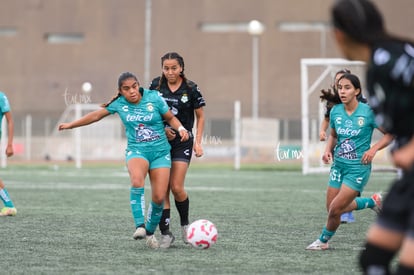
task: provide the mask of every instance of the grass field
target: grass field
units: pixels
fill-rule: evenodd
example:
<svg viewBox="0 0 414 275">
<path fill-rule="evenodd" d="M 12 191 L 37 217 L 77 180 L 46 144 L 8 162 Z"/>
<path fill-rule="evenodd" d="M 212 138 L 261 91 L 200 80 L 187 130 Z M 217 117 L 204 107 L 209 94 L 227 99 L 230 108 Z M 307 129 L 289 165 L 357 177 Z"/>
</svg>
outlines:
<svg viewBox="0 0 414 275">
<path fill-rule="evenodd" d="M 1 242 L 0 274 L 307 274 L 358 274 L 357 259 L 368 228 L 375 218 L 374 212 L 369 209 L 355 213 L 356 223 L 341 225 L 332 241 L 332 251 L 306 251 L 305 247 L 318 237 L 326 219 L 325 194 L 327 175 L 323 174 L 302 176 L 299 171 L 261 170 L 257 168 L 234 171 L 228 168 L 192 166 L 188 174 L 186 184 L 190 199 L 190 220 L 205 218 L 215 223 L 219 232 L 218 244 L 207 250 L 198 250 L 184 245 L 180 238 L 177 212 L 172 208 L 172 230 L 178 238 L 171 248 L 166 250 L 150 250 L 145 245 L 145 241 L 132 240 L 134 229 L 129 203 L 129 180 L 125 168 L 121 165 L 96 165 L 78 169 L 69 166 L 61 167 L 50 165 L 29 166 L 21 165 L 12 165 L 0 171 L 1 177 L 5 182 L 18 210 L 17 217 L 4 217 L 0 218 Z M 390 182 L 396 176 L 391 173 L 374 173 L 363 195 L 369 196 L 376 191 L 386 191 Z M 146 195 L 148 204 L 150 191 L 147 183 Z"/>
</svg>

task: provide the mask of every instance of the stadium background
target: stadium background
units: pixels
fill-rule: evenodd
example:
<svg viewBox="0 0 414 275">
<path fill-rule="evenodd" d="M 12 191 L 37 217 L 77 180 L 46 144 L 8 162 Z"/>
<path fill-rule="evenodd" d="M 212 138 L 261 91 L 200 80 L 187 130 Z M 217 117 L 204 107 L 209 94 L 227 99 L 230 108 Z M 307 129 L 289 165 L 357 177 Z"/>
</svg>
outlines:
<svg viewBox="0 0 414 275">
<path fill-rule="evenodd" d="M 147 74 L 151 79 L 161 73 L 160 58 L 165 52 L 176 51 L 184 57 L 187 77 L 197 83 L 207 101 L 205 139 L 208 144 L 221 144 L 233 138 L 234 101 L 240 100 L 242 117 L 250 117 L 252 113 L 252 36 L 245 32 L 213 33 L 202 31 L 204 24 L 245 24 L 254 19 L 261 21 L 267 27 L 259 39 L 259 116 L 280 121 L 278 135 L 294 144 L 301 137 L 300 90 L 300 58 L 333 58 L 340 57 L 329 29 L 318 31 L 287 32 L 280 28 L 283 23 L 300 22 L 328 24 L 331 0 L 254 0 L 151 0 L 151 34 L 150 61 Z M 146 0 L 22 0 L 16 1 L 0 0 L 0 90 L 7 94 L 11 103 L 15 121 L 16 159 L 42 159 L 46 157 L 45 147 L 55 130 L 56 124 L 64 111 L 74 103 L 104 103 L 115 94 L 117 77 L 122 71 L 132 71 L 139 76 L 143 85 L 147 87 L 145 76 L 145 36 Z M 389 30 L 403 36 L 414 37 L 414 21 L 410 20 L 414 7 L 413 0 L 377 0 L 376 2 L 383 13 Z M 81 88 L 83 82 L 92 82 L 92 91 L 86 95 Z M 31 154 L 27 155 L 27 142 L 23 138 L 29 130 L 31 138 Z M 53 40 L 61 35 L 69 41 Z M 28 115 L 32 126 L 27 128 Z"/>
</svg>

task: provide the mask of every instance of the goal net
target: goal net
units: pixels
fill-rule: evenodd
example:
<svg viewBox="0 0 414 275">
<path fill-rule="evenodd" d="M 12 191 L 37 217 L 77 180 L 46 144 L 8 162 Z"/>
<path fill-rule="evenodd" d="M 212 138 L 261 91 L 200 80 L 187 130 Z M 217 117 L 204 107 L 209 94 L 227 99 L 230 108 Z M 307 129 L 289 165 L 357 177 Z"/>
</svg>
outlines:
<svg viewBox="0 0 414 275">
<path fill-rule="evenodd" d="M 365 63 L 358 61 L 351 61 L 343 59 L 321 58 L 301 59 L 301 119 L 302 123 L 301 127 L 302 133 L 302 174 L 325 172 L 329 171 L 330 165 L 324 165 L 321 159 L 326 143 L 319 140 L 319 132 L 326 108 L 325 102 L 320 101 L 321 90 L 332 88 L 334 80 L 335 73 L 340 70 L 345 68 L 349 70 L 360 78 L 362 87 L 362 92 L 364 95 L 365 79 Z M 393 169 L 392 165 L 389 159 L 388 150 L 382 150 L 377 153 L 373 163 L 373 169 Z M 373 142 L 379 139 L 382 135 L 378 130 L 374 131 Z M 329 127 L 326 134 L 329 135 Z"/>
<path fill-rule="evenodd" d="M 47 145 L 45 149 L 45 156 L 51 159 L 58 160 L 74 160 L 77 167 L 80 167 L 82 160 L 119 160 L 124 158 L 123 150 L 125 149 L 126 143 L 122 133 L 122 125 L 118 117 L 110 115 L 98 122 L 87 126 L 63 131 L 58 131 L 58 124 L 72 121 L 81 117 L 87 113 L 102 108 L 97 104 L 74 104 L 68 106 L 60 118 L 52 134 L 48 139 Z"/>
</svg>

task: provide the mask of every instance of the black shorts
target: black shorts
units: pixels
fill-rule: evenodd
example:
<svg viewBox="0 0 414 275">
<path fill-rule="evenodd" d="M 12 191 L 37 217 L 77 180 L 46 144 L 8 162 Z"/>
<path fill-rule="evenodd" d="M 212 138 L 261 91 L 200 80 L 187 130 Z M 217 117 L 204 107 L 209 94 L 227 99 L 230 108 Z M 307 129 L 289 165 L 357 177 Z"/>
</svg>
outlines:
<svg viewBox="0 0 414 275">
<path fill-rule="evenodd" d="M 411 237 L 414 238 L 414 169 L 410 169 L 412 170 L 404 173 L 402 178 L 395 181 L 391 187 L 383 202 L 383 207 L 377 222 L 380 226 L 394 231 L 398 231 Z"/>
<path fill-rule="evenodd" d="M 189 163 L 191 161 L 193 149 L 193 135 L 189 131 L 190 137 L 187 141 L 181 142 L 178 134 L 177 136 L 174 140 L 170 141 L 171 149 L 171 160 L 172 162 L 176 161 L 180 161 Z"/>
</svg>

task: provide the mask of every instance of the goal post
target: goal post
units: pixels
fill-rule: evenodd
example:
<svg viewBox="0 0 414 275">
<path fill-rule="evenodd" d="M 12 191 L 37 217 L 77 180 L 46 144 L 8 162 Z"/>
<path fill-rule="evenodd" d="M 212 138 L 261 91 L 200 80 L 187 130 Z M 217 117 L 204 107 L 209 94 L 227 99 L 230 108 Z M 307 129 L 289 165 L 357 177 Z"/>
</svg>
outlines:
<svg viewBox="0 0 414 275">
<path fill-rule="evenodd" d="M 77 168 L 82 168 L 82 160 L 121 160 L 124 156 L 122 152 L 125 147 L 126 141 L 122 133 L 122 125 L 117 116 L 109 116 L 98 122 L 84 127 L 80 127 L 67 131 L 58 131 L 58 125 L 63 122 L 73 121 L 92 111 L 102 108 L 97 104 L 74 104 L 68 106 L 62 114 L 50 137 L 44 153 L 49 159 L 60 160 L 73 160 Z"/>
<path fill-rule="evenodd" d="M 321 155 L 324 149 L 325 143 L 319 141 L 319 130 L 323 117 L 325 105 L 320 102 L 319 93 L 322 89 L 327 89 L 332 87 L 334 75 L 338 71 L 345 68 L 350 69 L 352 73 L 358 76 L 363 84 L 365 73 L 365 63 L 360 61 L 353 61 L 337 58 L 305 58 L 301 60 L 301 119 L 302 141 L 302 151 L 303 155 L 302 162 L 302 174 L 325 172 L 329 171 L 329 167 L 324 165 L 321 161 Z"/>
</svg>

